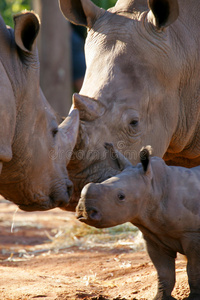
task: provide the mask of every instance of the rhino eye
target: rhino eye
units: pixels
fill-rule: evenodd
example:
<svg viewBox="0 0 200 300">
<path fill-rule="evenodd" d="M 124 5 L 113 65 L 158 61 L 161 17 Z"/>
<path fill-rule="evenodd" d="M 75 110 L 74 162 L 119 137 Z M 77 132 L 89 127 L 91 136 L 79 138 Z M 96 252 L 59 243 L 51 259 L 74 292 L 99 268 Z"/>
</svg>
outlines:
<svg viewBox="0 0 200 300">
<path fill-rule="evenodd" d="M 134 129 L 138 124 L 139 123 L 138 120 L 132 120 L 130 123 L 130 124 Z"/>
<path fill-rule="evenodd" d="M 121 202 L 122 201 L 125 199 L 125 196 L 123 192 L 119 192 L 118 194 L 118 198 Z"/>
</svg>

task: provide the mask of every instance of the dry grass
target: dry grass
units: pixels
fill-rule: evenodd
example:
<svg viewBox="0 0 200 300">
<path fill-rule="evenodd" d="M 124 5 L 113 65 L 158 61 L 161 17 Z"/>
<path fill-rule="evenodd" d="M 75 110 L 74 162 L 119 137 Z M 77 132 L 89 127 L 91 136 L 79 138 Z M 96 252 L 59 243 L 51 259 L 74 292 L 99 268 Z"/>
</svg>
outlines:
<svg viewBox="0 0 200 300">
<path fill-rule="evenodd" d="M 83 249 L 87 249 L 97 247 L 110 248 L 123 247 L 135 250 L 143 249 L 144 247 L 142 236 L 136 227 L 129 223 L 121 225 L 106 229 L 98 229 L 91 227 L 87 225 L 74 220 L 73 224 L 65 226 L 64 226 L 58 230 L 57 229 L 53 230 L 54 235 L 48 237 L 51 239 L 51 243 L 52 247 L 61 249 L 73 246 L 77 246 Z"/>
<path fill-rule="evenodd" d="M 70 248 L 75 247 L 79 247 L 79 249 L 91 249 L 96 247 L 101 248 L 115 249 L 118 248 L 127 249 L 131 251 L 144 250 L 144 242 L 141 234 L 139 230 L 131 224 L 129 223 L 106 229 L 96 229 L 78 221 L 73 213 L 68 212 L 64 212 L 58 209 L 47 212 L 28 213 L 17 210 L 15 205 L 5 202 L 4 200 L 0 200 L 1 204 L 5 205 L 6 214 L 0 211 L 0 224 L 6 231 L 10 231 L 10 238 L 17 235 L 22 236 L 24 231 L 25 233 L 33 232 L 32 234 L 43 236 L 43 239 L 38 240 L 38 244 L 31 246 L 28 243 L 22 246 L 20 242 L 20 236 L 18 241 L 12 248 L 7 248 L 0 250 L 3 254 L 8 253 L 8 260 L 22 260 L 30 259 L 35 256 L 42 255 L 47 255 L 61 251 L 70 251 Z"/>
</svg>

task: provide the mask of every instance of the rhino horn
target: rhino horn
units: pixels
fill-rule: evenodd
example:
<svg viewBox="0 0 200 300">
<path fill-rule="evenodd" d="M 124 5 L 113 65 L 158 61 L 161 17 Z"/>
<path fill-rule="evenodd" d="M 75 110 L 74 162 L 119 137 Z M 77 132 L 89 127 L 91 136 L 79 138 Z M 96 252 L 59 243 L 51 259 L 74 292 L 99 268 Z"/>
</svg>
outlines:
<svg viewBox="0 0 200 300">
<path fill-rule="evenodd" d="M 85 96 L 75 93 L 73 96 L 73 107 L 78 109 L 80 113 L 80 119 L 83 120 L 91 121 L 103 115 L 105 111 L 105 107 L 99 100 L 95 100 Z"/>
<path fill-rule="evenodd" d="M 87 26 L 85 27 L 91 28 L 96 20 L 104 13 L 104 10 L 95 5 L 91 0 L 59 0 L 60 8 L 64 16 L 71 22 L 77 25 Z"/>
<path fill-rule="evenodd" d="M 73 109 L 70 113 L 65 119 L 59 126 L 59 127 L 64 133 L 66 138 L 67 146 L 66 152 L 67 154 L 67 163 L 68 163 L 71 157 L 73 149 L 74 149 L 77 139 L 79 128 L 79 112 L 77 109 Z"/>
<path fill-rule="evenodd" d="M 132 165 L 128 159 L 122 154 L 119 151 L 115 149 L 112 143 L 105 143 L 104 146 L 106 150 L 108 150 L 107 154 L 111 167 L 120 171 L 122 171 L 128 167 L 132 166 Z"/>
<path fill-rule="evenodd" d="M 39 18 L 35 13 L 31 12 L 23 12 L 25 13 L 21 13 L 14 16 L 15 30 L 15 41 L 18 47 L 22 50 L 29 53 L 30 52 L 34 51 L 36 48 L 36 38 L 39 32 L 40 28 L 40 22 Z"/>
</svg>

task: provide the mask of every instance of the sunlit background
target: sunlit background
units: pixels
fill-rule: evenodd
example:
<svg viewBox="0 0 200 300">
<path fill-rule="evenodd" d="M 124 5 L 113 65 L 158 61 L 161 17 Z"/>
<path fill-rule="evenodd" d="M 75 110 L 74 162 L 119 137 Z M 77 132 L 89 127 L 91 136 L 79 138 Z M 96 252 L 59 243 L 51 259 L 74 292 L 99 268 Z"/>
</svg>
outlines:
<svg viewBox="0 0 200 300">
<path fill-rule="evenodd" d="M 0 5 L 0 11 L 7 25 L 12 26 L 13 26 L 13 22 L 12 15 L 26 9 L 28 10 L 33 8 L 33 2 L 35 2 L 38 0 L 1 0 Z M 116 1 L 117 0 L 93 0 L 94 3 L 99 6 L 106 9 L 115 5 Z M 41 2 L 43 1 L 41 0 L 40 0 Z"/>
<path fill-rule="evenodd" d="M 65 19 L 59 9 L 58 0 L 0 0 L 0 12 L 6 24 L 13 28 L 14 27 L 13 16 L 18 13 L 24 10 L 33 10 L 40 16 L 41 22 L 41 28 L 37 43 L 39 49 L 39 53 L 41 69 L 40 83 L 43 91 L 47 99 L 51 105 L 58 114 L 58 116 L 63 117 L 67 115 L 71 106 L 72 98 L 72 93 L 80 91 L 83 82 L 85 71 L 85 62 L 77 61 L 75 55 L 81 56 L 77 52 L 81 46 L 84 57 L 84 45 L 86 34 L 86 28 L 76 29 Z M 114 6 L 117 0 L 92 0 L 95 4 L 105 9 Z M 80 38 L 81 34 L 84 39 L 82 45 Z M 76 34 L 75 40 L 74 38 L 74 34 Z M 80 39 L 78 42 L 76 38 Z M 77 38 L 77 32 L 79 36 Z"/>
</svg>

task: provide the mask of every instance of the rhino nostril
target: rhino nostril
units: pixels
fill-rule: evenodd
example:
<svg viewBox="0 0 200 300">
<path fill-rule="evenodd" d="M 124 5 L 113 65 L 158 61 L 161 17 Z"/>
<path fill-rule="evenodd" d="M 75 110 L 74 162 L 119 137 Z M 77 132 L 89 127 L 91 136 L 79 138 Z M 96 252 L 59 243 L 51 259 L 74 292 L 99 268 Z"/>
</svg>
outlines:
<svg viewBox="0 0 200 300">
<path fill-rule="evenodd" d="M 101 219 L 101 214 L 97 209 L 93 208 L 89 209 L 88 209 L 87 213 L 89 218 L 92 220 L 96 221 L 100 221 Z"/>
</svg>

